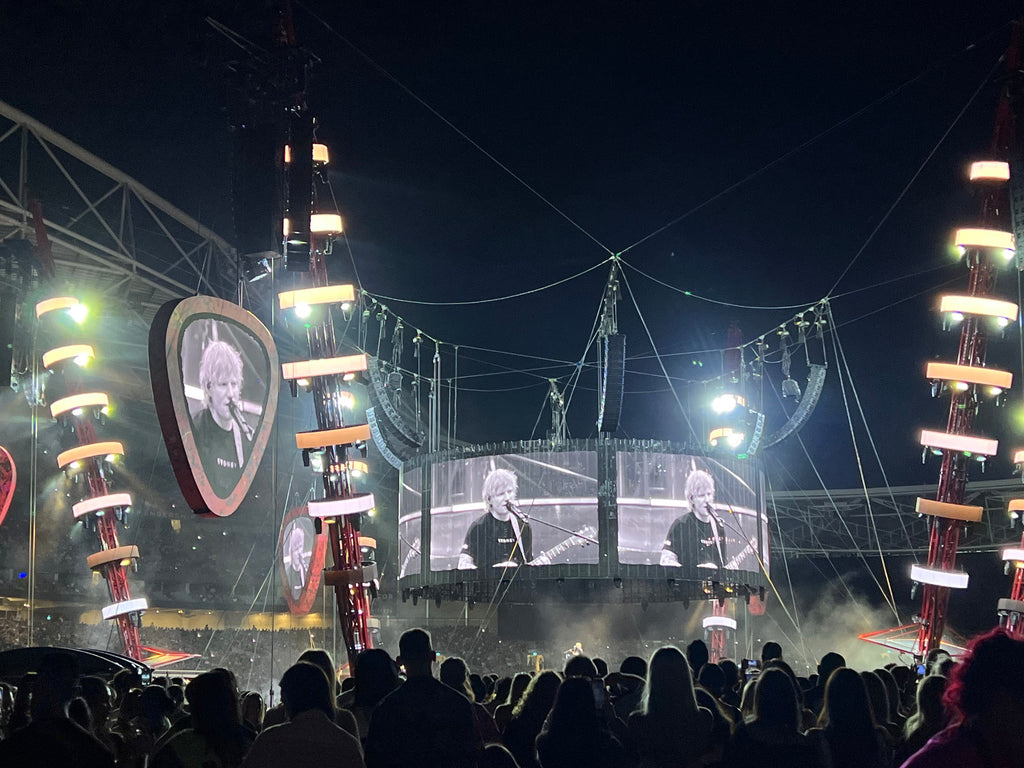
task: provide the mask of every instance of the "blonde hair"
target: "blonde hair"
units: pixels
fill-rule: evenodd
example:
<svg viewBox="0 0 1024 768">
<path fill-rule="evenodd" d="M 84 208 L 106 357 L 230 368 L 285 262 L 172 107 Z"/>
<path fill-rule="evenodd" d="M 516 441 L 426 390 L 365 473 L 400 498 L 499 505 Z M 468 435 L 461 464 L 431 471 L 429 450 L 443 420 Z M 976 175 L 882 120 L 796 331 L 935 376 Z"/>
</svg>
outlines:
<svg viewBox="0 0 1024 768">
<path fill-rule="evenodd" d="M 205 399 L 210 385 L 217 380 L 228 377 L 237 377 L 241 384 L 243 367 L 240 353 L 231 345 L 223 341 L 216 340 L 210 342 L 203 351 L 200 363 L 199 380 Z"/>
</svg>

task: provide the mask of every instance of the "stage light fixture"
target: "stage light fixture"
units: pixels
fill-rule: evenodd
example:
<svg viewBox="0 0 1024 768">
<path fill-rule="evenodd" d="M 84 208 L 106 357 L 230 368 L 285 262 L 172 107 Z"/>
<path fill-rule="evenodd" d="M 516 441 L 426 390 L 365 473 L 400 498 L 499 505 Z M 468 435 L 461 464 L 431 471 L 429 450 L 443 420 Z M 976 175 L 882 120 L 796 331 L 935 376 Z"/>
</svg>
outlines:
<svg viewBox="0 0 1024 768">
<path fill-rule="evenodd" d="M 330 160 L 329 149 L 325 144 L 315 143 L 312 146 L 312 159 L 314 164 L 329 164 Z M 284 161 L 286 165 L 291 163 L 291 150 L 289 145 L 285 145 L 284 152 Z"/>
<path fill-rule="evenodd" d="M 1015 250 L 1013 234 L 1007 231 L 977 228 L 964 228 L 956 231 L 954 242 L 957 248 L 964 252 L 969 249 L 989 249 L 1002 251 L 1005 258 L 1009 259 L 1013 257 Z"/>
<path fill-rule="evenodd" d="M 951 318 L 958 322 L 963 320 L 964 316 L 968 314 L 992 317 L 1004 321 L 1006 325 L 1017 319 L 1018 308 L 1015 303 L 995 299 L 965 295 L 943 295 L 940 300 L 939 312 L 950 313 Z"/>
<path fill-rule="evenodd" d="M 89 345 L 83 344 L 76 344 L 55 348 L 43 354 L 42 359 L 44 368 L 50 369 L 57 364 L 64 361 L 71 360 L 80 366 L 86 365 L 89 359 L 93 358 L 95 355 L 93 348 Z"/>
<path fill-rule="evenodd" d="M 254 283 L 271 275 L 272 269 L 268 258 L 264 257 L 256 258 L 243 258 L 241 267 L 243 279 L 248 283 Z"/>
<path fill-rule="evenodd" d="M 1013 373 L 996 369 L 977 366 L 960 365 L 935 362 L 928 362 L 926 369 L 926 378 L 933 380 L 953 381 L 956 389 L 962 391 L 968 389 L 970 384 L 975 384 L 997 388 L 999 394 L 1012 385 Z"/>
<path fill-rule="evenodd" d="M 969 582 L 969 575 L 961 571 L 949 571 L 924 567 L 918 564 L 912 564 L 910 576 L 913 581 L 924 584 L 955 589 L 966 589 Z"/>
<path fill-rule="evenodd" d="M 354 287 L 350 284 L 344 285 L 333 285 L 287 291 L 279 293 L 279 308 L 283 310 L 296 307 L 301 304 L 311 305 L 338 304 L 354 301 L 355 296 Z"/>
<path fill-rule="evenodd" d="M 722 629 L 737 630 L 737 621 L 729 617 L 721 616 L 707 616 L 702 619 L 702 625 L 704 629 Z"/>
<path fill-rule="evenodd" d="M 74 462 L 92 458 L 97 458 L 111 454 L 123 455 L 124 451 L 123 443 L 116 441 L 107 441 L 79 446 L 60 453 L 57 458 L 58 467 L 63 469 Z"/>
<path fill-rule="evenodd" d="M 995 181 L 999 182 L 1008 181 L 1010 177 L 1010 169 L 1008 163 L 999 161 L 979 161 L 971 164 L 968 178 L 972 181 Z"/>
<path fill-rule="evenodd" d="M 920 437 L 920 444 L 935 451 L 950 450 L 962 452 L 966 455 L 975 454 L 982 454 L 988 456 L 995 455 L 998 451 L 998 440 L 927 430 L 922 430 Z"/>
<path fill-rule="evenodd" d="M 724 414 L 732 412 L 738 406 L 746 406 L 745 398 L 732 393 L 722 393 L 713 399 L 711 405 L 713 411 L 717 414 Z"/>
<path fill-rule="evenodd" d="M 105 393 L 85 393 L 62 398 L 53 402 L 50 407 L 52 417 L 57 418 L 69 411 L 75 416 L 82 416 L 85 408 L 94 407 L 107 408 L 109 404 L 109 398 Z"/>
</svg>

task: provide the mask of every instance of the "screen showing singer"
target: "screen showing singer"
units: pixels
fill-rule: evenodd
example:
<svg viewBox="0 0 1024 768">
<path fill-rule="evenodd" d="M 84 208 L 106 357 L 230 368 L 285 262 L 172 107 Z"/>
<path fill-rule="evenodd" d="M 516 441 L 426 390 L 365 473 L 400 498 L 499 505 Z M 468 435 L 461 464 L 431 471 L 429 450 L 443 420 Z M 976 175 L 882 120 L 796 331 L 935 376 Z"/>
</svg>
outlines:
<svg viewBox="0 0 1024 768">
<path fill-rule="evenodd" d="M 481 576 L 498 569 L 598 563 L 596 453 L 587 451 L 542 452 L 482 456 L 434 464 L 431 474 L 430 571 L 474 570 Z"/>
<path fill-rule="evenodd" d="M 266 374 L 253 369 L 254 355 L 247 347 L 256 343 L 246 332 L 224 321 L 204 319 L 190 324 L 184 333 L 182 349 L 182 366 L 186 397 L 193 406 L 190 411 L 193 437 L 206 475 L 215 493 L 222 498 L 229 496 L 236 485 L 251 455 L 253 439 L 260 420 Z"/>
</svg>

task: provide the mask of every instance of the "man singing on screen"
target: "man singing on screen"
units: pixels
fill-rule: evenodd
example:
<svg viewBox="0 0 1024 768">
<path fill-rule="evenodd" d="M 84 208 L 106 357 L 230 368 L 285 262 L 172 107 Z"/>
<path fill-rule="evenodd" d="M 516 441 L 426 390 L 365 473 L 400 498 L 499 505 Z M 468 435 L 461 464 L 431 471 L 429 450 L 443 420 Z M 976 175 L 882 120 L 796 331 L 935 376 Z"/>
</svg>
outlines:
<svg viewBox="0 0 1024 768">
<path fill-rule="evenodd" d="M 240 353 L 231 345 L 223 341 L 211 341 L 203 351 L 200 363 L 199 379 L 204 399 L 204 408 L 193 417 L 193 435 L 204 469 L 213 489 L 218 496 L 227 496 L 233 490 L 250 455 L 253 430 L 244 420 L 239 407 L 242 379 L 242 361 Z"/>
<path fill-rule="evenodd" d="M 672 523 L 661 552 L 660 566 L 679 567 L 685 562 L 695 557 L 695 567 L 714 571 L 723 567 L 725 538 L 723 525 L 715 510 L 714 503 L 715 489 L 713 476 L 704 470 L 694 468 L 686 478 L 685 487 L 688 509 Z"/>
<path fill-rule="evenodd" d="M 461 549 L 458 568 L 465 569 L 496 567 L 517 567 L 524 564 L 535 565 L 550 565 L 550 559 L 542 556 L 534 560 L 532 549 L 532 531 L 529 524 L 519 510 L 517 503 L 517 479 L 512 471 L 504 469 L 494 469 L 486 477 L 483 484 L 483 500 L 487 511 L 470 526 Z"/>
</svg>

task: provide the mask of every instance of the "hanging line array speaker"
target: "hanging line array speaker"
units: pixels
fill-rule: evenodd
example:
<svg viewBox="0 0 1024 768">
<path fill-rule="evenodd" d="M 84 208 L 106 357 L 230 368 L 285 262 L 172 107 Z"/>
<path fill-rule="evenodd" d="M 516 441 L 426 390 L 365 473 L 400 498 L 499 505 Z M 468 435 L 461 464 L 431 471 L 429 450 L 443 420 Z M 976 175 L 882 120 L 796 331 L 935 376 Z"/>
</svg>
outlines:
<svg viewBox="0 0 1024 768">
<path fill-rule="evenodd" d="M 620 334 L 611 334 L 603 338 L 601 351 L 602 357 L 600 390 L 599 394 L 597 428 L 599 432 L 613 434 L 618 430 L 623 401 L 625 364 L 625 336 Z"/>
</svg>

